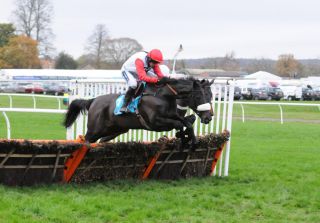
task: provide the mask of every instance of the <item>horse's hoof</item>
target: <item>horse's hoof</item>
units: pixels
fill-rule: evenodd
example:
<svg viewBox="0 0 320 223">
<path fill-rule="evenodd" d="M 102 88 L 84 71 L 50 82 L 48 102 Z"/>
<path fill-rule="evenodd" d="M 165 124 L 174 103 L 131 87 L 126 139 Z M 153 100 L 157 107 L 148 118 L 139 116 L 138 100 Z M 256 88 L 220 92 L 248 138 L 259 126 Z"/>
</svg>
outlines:
<svg viewBox="0 0 320 223">
<path fill-rule="evenodd" d="M 181 138 L 182 137 L 184 133 L 180 131 L 178 132 L 176 132 L 175 137 L 177 138 Z"/>
<path fill-rule="evenodd" d="M 167 143 L 169 140 L 167 136 L 166 135 L 162 136 L 162 137 L 158 139 L 158 142 L 163 143 Z"/>
<path fill-rule="evenodd" d="M 197 117 L 193 114 L 194 115 L 190 115 L 188 118 L 188 121 L 192 124 L 195 122 L 196 118 Z"/>
</svg>

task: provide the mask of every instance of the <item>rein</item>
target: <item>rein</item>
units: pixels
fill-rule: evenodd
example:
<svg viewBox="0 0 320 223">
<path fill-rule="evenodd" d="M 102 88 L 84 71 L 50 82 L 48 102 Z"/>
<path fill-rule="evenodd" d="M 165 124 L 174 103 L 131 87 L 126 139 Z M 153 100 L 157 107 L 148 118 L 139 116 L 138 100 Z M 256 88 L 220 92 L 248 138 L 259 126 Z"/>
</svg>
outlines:
<svg viewBox="0 0 320 223">
<path fill-rule="evenodd" d="M 178 95 L 177 91 L 169 84 L 166 84 L 166 85 L 171 91 L 174 95 Z"/>
</svg>

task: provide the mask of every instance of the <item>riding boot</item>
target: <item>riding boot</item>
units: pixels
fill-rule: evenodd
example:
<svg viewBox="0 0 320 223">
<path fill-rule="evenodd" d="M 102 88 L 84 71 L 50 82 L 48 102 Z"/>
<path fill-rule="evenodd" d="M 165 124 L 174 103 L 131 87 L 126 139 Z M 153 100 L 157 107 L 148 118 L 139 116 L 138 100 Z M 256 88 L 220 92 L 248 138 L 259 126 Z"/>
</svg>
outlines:
<svg viewBox="0 0 320 223">
<path fill-rule="evenodd" d="M 125 95 L 123 104 L 120 110 L 120 112 L 124 113 L 128 113 L 128 109 L 127 107 L 131 101 L 131 100 L 134 95 L 135 89 L 131 88 L 129 88 L 126 93 Z"/>
</svg>

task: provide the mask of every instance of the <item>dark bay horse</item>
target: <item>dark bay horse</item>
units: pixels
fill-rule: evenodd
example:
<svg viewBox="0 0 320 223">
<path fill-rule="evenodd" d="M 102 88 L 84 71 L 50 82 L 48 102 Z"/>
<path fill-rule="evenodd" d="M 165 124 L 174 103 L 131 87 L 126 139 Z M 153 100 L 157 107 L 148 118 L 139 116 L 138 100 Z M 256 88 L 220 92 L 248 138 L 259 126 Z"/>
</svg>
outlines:
<svg viewBox="0 0 320 223">
<path fill-rule="evenodd" d="M 64 127 L 70 127 L 80 113 L 88 110 L 88 130 L 85 136 L 85 140 L 91 143 L 96 141 L 102 137 L 104 142 L 111 140 L 119 135 L 124 133 L 131 129 L 143 129 L 155 131 L 169 131 L 173 129 L 183 129 L 185 126 L 193 144 L 197 142 L 192 125 L 187 119 L 182 117 L 177 114 L 177 105 L 176 100 L 181 99 L 192 98 L 196 99 L 204 96 L 198 91 L 193 91 L 195 80 L 192 79 L 178 80 L 166 78 L 167 83 L 162 87 L 155 85 L 147 85 L 138 108 L 139 114 L 132 114 L 132 113 L 116 116 L 113 113 L 115 106 L 115 102 L 119 94 L 115 94 L 103 95 L 93 99 L 88 100 L 78 99 L 73 101 L 70 105 L 65 118 Z"/>
</svg>

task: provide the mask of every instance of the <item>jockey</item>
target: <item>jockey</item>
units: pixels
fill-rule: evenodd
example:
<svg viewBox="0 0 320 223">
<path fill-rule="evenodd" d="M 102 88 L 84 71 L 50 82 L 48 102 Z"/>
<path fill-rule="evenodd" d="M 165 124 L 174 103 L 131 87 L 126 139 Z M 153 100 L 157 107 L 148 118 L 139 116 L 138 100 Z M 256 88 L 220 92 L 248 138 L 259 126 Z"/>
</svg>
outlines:
<svg viewBox="0 0 320 223">
<path fill-rule="evenodd" d="M 136 53 L 129 58 L 123 65 L 121 69 L 122 76 L 123 76 L 127 83 L 128 89 L 125 95 L 124 102 L 120 112 L 124 113 L 128 113 L 127 107 L 133 96 L 138 85 L 138 81 L 143 81 L 147 83 L 156 83 L 160 82 L 160 79 L 164 76 L 160 69 L 159 64 L 163 62 L 163 56 L 160 50 L 154 49 L 149 52 L 140 52 Z"/>
</svg>

